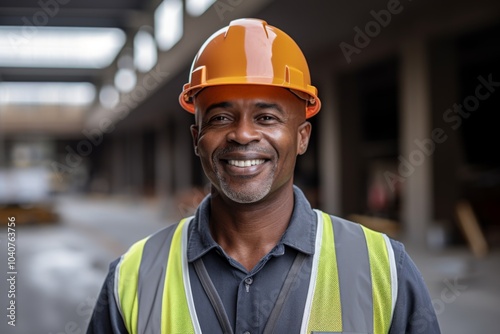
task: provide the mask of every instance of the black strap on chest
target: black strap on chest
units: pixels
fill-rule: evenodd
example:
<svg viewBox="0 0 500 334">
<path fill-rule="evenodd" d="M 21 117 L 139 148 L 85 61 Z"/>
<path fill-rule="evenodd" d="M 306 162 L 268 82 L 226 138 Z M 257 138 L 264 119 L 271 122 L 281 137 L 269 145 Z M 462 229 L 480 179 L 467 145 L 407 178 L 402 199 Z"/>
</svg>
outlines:
<svg viewBox="0 0 500 334">
<path fill-rule="evenodd" d="M 195 270 L 208 297 L 212 305 L 221 326 L 224 334 L 234 334 L 230 324 L 227 314 L 225 310 L 222 302 L 208 273 L 201 257 L 194 261 L 194 266 Z"/>
<path fill-rule="evenodd" d="M 304 253 L 298 252 L 292 265 L 288 273 L 282 288 L 278 296 L 276 303 L 272 310 L 263 333 L 264 334 L 269 334 L 273 333 L 278 320 L 281 314 L 284 305 L 290 293 L 292 287 L 296 281 L 297 276 L 299 273 L 306 258 L 306 256 Z"/>
<path fill-rule="evenodd" d="M 209 299 L 216 314 L 224 334 L 234 334 L 222 301 L 207 271 L 202 259 L 200 258 L 194 261 L 194 268 Z M 273 333 L 286 301 L 297 276 L 306 258 L 305 254 L 298 252 L 290 269 L 284 282 L 275 304 L 272 310 L 263 333 L 268 334 Z"/>
</svg>

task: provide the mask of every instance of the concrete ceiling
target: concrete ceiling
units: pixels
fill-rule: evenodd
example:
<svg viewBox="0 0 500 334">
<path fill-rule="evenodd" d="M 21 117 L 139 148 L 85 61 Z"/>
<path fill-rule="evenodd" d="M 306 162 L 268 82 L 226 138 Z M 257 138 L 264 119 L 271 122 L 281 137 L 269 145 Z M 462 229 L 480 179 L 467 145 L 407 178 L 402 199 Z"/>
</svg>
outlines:
<svg viewBox="0 0 500 334">
<path fill-rule="evenodd" d="M 144 1 L 138 0 L 3 0 L 0 5 L 0 25 L 13 26 L 54 26 L 77 27 L 117 27 L 129 34 L 135 33 L 141 25 L 152 25 L 152 14 L 154 6 L 159 0 L 148 0 Z M 64 68 L 0 68 L 0 81 L 86 81 L 99 84 L 105 70 L 88 70 Z"/>
<path fill-rule="evenodd" d="M 122 98 L 121 106 L 126 105 L 128 117 L 122 122 L 125 128 L 134 126 L 140 122 L 151 123 L 159 115 L 180 107 L 174 106 L 181 86 L 187 79 L 187 71 L 191 61 L 198 48 L 209 35 L 235 18 L 244 17 L 259 17 L 287 32 L 300 45 L 310 62 L 313 74 L 323 71 L 325 63 L 338 64 L 338 68 L 351 69 L 361 64 L 363 57 L 359 56 L 359 63 L 347 64 L 339 47 L 340 42 L 353 43 L 355 26 L 362 27 L 373 18 L 373 11 L 377 12 L 397 2 L 403 9 L 399 15 L 393 15 L 391 23 L 378 37 L 372 52 L 365 52 L 364 58 L 373 58 L 376 49 L 384 50 L 384 43 L 394 49 L 407 38 L 411 38 L 420 32 L 436 36 L 470 26 L 500 20 L 500 2 L 493 0 L 465 0 L 459 1 L 443 0 L 438 3 L 427 0 L 411 1 L 381 0 L 359 1 L 338 0 L 334 1 L 272 0 L 218 0 L 226 5 L 226 11 L 222 13 L 212 8 L 198 18 L 185 15 L 183 39 L 168 52 L 160 53 L 156 73 L 139 74 L 138 89 L 144 88 L 139 85 L 152 78 L 160 78 L 154 88 L 148 89 L 145 94 L 136 90 Z M 161 0 L 3 0 L 0 5 L 0 25 L 24 25 L 27 19 L 33 21 L 36 15 L 43 10 L 41 3 L 57 5 L 56 13 L 49 18 L 46 24 L 53 26 L 119 27 L 129 36 L 128 48 L 136 31 L 143 25 L 153 26 L 153 13 Z M 87 81 L 99 86 L 112 80 L 117 67 L 115 63 L 107 68 L 97 70 L 63 69 L 0 68 L 0 81 Z M 79 136 L 82 128 L 97 126 L 104 116 L 116 119 L 117 114 L 103 109 L 97 103 L 87 110 L 82 118 L 64 131 L 57 131 L 61 124 L 51 129 L 45 126 L 45 130 L 55 135 L 63 133 Z M 9 133 L 9 129 L 3 129 L 4 133 Z"/>
<path fill-rule="evenodd" d="M 308 59 L 313 79 L 324 76 L 325 70 L 329 73 L 347 71 L 353 71 L 388 55 L 397 55 L 402 44 L 411 39 L 423 36 L 428 40 L 438 39 L 450 35 L 456 35 L 466 31 L 473 31 L 500 21 L 500 3 L 496 0 L 464 0 L 458 1 L 442 0 L 438 3 L 429 0 L 409 1 L 383 0 L 355 1 L 341 0 L 331 1 L 273 0 L 250 16 L 261 18 L 287 32 L 300 46 Z M 186 52 L 187 59 L 184 66 L 180 66 L 178 71 L 172 74 L 161 88 L 138 107 L 124 120 L 116 132 L 126 132 L 140 129 L 140 123 L 145 127 L 158 126 L 158 121 L 164 118 L 185 118 L 187 114 L 178 105 L 177 98 L 182 86 L 188 80 L 188 65 L 204 39 L 199 37 L 197 45 L 190 45 L 191 53 Z M 339 46 L 342 41 L 354 45 L 355 26 L 364 29 L 367 23 L 374 20 L 372 12 L 378 12 L 387 8 L 390 3 L 400 3 L 401 13 L 392 16 L 391 21 L 359 56 L 355 55 L 351 63 L 347 62 Z M 208 29 L 204 22 L 194 21 L 192 31 L 201 36 L 206 36 L 217 29 Z M 222 22 L 217 23 L 221 26 L 228 25 L 229 17 Z M 320 96 L 326 92 L 320 90 Z"/>
<path fill-rule="evenodd" d="M 5 0 L 0 3 L 0 25 L 35 26 L 102 27 L 116 27 L 122 29 L 128 37 L 124 48 L 130 48 L 135 34 L 141 26 L 154 26 L 154 11 L 162 0 Z M 181 41 L 167 52 L 160 52 L 157 67 L 151 71 L 160 73 L 138 74 L 138 85 L 151 77 L 155 78 L 155 87 L 150 89 L 139 98 L 133 98 L 133 109 L 140 104 L 159 87 L 171 79 L 178 72 L 187 67 L 197 48 L 209 34 L 228 23 L 231 19 L 244 16 L 251 16 L 272 0 L 237 1 L 233 0 L 228 11 L 221 13 L 212 8 L 199 17 L 184 16 L 184 35 Z M 111 111 L 103 109 L 97 102 L 82 113 L 80 117 L 67 118 L 68 122 L 61 122 L 60 113 L 64 113 L 64 110 L 48 115 L 47 108 L 29 107 L 0 107 L 0 134 L 11 136 L 21 134 L 42 132 L 56 136 L 80 136 L 81 129 L 87 126 L 91 126 L 105 115 L 109 115 Z M 108 67 L 95 70 L 64 68 L 24 68 L 0 67 L 0 81 L 27 81 L 44 82 L 48 81 L 69 82 L 90 82 L 98 88 L 103 84 L 112 83 L 117 67 L 116 61 Z M 122 97 L 123 101 L 139 96 L 136 91 Z M 18 119 L 19 109 L 23 109 L 24 116 Z M 49 124 L 41 125 L 42 121 Z M 125 102 L 130 110 L 130 104 Z M 29 110 L 30 115 L 26 116 Z"/>
</svg>

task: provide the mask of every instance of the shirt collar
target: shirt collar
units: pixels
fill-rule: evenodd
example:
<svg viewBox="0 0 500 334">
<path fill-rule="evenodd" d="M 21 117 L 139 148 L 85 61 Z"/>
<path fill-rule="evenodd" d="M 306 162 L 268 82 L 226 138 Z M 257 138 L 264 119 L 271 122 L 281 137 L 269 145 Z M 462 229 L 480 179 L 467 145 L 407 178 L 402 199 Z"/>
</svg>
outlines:
<svg viewBox="0 0 500 334">
<path fill-rule="evenodd" d="M 289 225 L 282 237 L 279 243 L 293 248 L 306 254 L 310 255 L 314 254 L 317 222 L 316 215 L 303 193 L 298 187 L 294 186 L 294 198 L 295 202 L 294 209 Z M 189 227 L 188 246 L 187 253 L 188 261 L 191 262 L 202 256 L 214 248 L 221 248 L 214 240 L 211 235 L 209 227 L 210 207 L 210 194 L 201 202 Z"/>
</svg>

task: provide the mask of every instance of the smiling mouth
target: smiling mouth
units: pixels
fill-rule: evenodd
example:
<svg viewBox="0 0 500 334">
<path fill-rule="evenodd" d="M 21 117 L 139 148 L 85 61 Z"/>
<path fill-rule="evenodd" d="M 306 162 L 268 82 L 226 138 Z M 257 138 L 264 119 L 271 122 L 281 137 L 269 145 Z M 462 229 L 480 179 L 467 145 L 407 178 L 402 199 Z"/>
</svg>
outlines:
<svg viewBox="0 0 500 334">
<path fill-rule="evenodd" d="M 227 160 L 227 163 L 232 166 L 239 167 L 247 167 L 259 165 L 264 163 L 266 161 L 263 159 L 255 159 L 251 160 Z"/>
</svg>

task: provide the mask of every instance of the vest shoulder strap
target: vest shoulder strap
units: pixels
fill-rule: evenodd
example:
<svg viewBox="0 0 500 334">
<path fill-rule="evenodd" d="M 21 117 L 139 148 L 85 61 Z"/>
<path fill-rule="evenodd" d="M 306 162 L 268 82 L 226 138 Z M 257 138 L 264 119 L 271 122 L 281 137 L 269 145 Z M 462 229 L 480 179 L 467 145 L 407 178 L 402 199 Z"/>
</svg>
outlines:
<svg viewBox="0 0 500 334">
<path fill-rule="evenodd" d="M 132 334 L 139 333 L 200 333 L 190 288 L 185 289 L 185 283 L 189 287 L 189 276 L 187 262 L 187 257 L 183 255 L 186 249 L 187 239 L 187 230 L 191 217 L 183 220 L 178 224 L 166 228 L 134 244 L 122 257 L 115 271 L 115 298 L 128 332 Z M 162 312 L 164 305 L 177 305 L 167 312 Z"/>
<path fill-rule="evenodd" d="M 369 230 L 362 226 L 327 214 L 316 210 L 318 221 L 315 255 L 313 261 L 311 279 L 301 333 L 322 332 L 350 332 L 383 334 L 389 330 L 397 292 L 397 278 L 393 251 L 388 238 L 383 234 Z"/>
<path fill-rule="evenodd" d="M 148 237 L 133 244 L 126 253 L 122 255 L 118 264 L 115 269 L 114 282 L 114 293 L 115 299 L 126 328 L 128 332 L 132 334 L 137 333 L 137 318 L 136 316 L 138 308 L 137 290 L 138 286 L 139 268 L 141 262 L 144 245 L 148 239 Z"/>
</svg>

